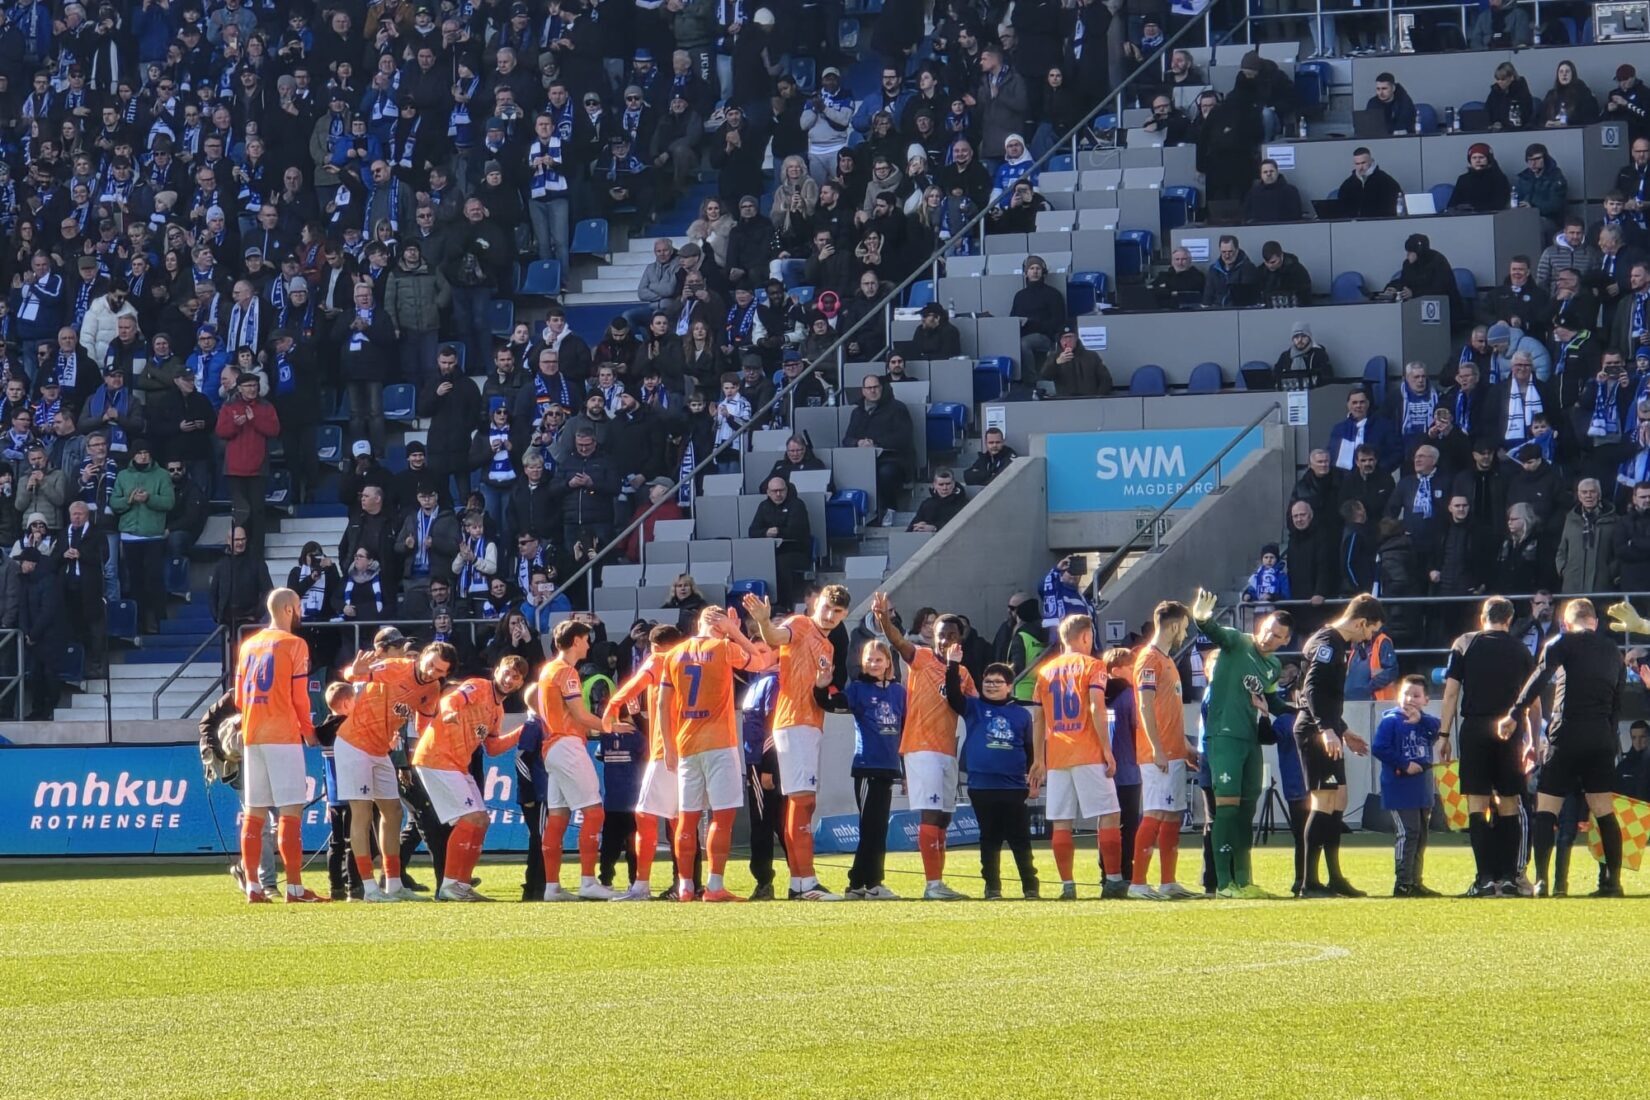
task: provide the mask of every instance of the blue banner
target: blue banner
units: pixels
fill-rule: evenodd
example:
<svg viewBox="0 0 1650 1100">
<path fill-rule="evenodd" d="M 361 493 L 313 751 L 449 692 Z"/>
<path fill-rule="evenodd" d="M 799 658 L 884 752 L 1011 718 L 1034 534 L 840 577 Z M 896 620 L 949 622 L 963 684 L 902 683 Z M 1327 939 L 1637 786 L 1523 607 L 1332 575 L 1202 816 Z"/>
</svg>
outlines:
<svg viewBox="0 0 1650 1100">
<path fill-rule="evenodd" d="M 815 851 L 824 854 L 852 853 L 857 849 L 859 837 L 858 815 L 825 816 L 815 824 Z M 891 814 L 887 837 L 887 851 L 916 851 L 920 813 L 916 811 L 901 811 Z M 976 816 L 971 807 L 964 805 L 957 808 L 947 832 L 947 843 L 951 845 L 971 845 L 979 843 L 979 828 Z"/>
<path fill-rule="evenodd" d="M 1048 469 L 1048 510 L 1052 513 L 1154 510 L 1161 507 L 1231 440 L 1237 428 L 1197 428 L 1172 430 L 1087 432 L 1051 435 L 1046 438 Z M 1239 441 L 1220 463 L 1221 474 L 1226 477 L 1248 455 L 1263 446 L 1263 430 L 1258 426 Z M 1175 508 L 1190 508 L 1217 485 L 1213 470 L 1176 502 Z"/>
<path fill-rule="evenodd" d="M 0 856 L 159 855 L 226 853 L 239 847 L 240 793 L 222 784 L 206 782 L 195 744 L 179 745 L 0 748 Z M 491 822 L 485 842 L 488 851 L 524 851 L 528 834 L 515 799 L 515 751 L 486 758 L 484 794 Z M 305 850 L 315 851 L 325 845 L 330 834 L 324 790 L 321 752 L 307 749 L 309 783 L 302 818 Z"/>
</svg>

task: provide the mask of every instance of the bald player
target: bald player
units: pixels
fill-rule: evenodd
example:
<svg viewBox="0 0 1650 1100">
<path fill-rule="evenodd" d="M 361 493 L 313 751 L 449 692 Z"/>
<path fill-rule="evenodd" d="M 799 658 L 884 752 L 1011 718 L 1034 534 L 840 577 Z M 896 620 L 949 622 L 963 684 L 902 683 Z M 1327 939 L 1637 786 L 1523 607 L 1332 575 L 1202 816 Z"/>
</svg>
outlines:
<svg viewBox="0 0 1650 1100">
<path fill-rule="evenodd" d="M 537 684 L 536 711 L 543 725 L 542 757 L 547 779 L 544 826 L 541 847 L 545 876 L 544 901 L 613 900 L 617 893 L 599 882 L 596 874 L 600 836 L 605 819 L 600 784 L 585 744 L 590 735 L 602 732 L 603 722 L 588 711 L 577 666 L 588 655 L 592 634 L 590 626 L 570 619 L 555 626 L 552 638 L 555 655 L 543 668 Z M 582 811 L 579 839 L 581 882 L 576 895 L 564 891 L 560 883 L 563 839 L 573 811 Z"/>
<path fill-rule="evenodd" d="M 442 683 L 456 660 L 456 651 L 450 643 L 434 642 L 424 648 L 416 658 L 380 655 L 371 650 L 362 651 L 347 671 L 345 679 L 359 687 L 349 716 L 340 729 L 334 750 L 338 789 L 350 806 L 350 843 L 366 902 L 425 901 L 404 886 L 401 878 L 400 833 L 402 812 L 397 776 L 389 755 L 409 719 L 423 723 L 437 715 Z M 374 878 L 370 844 L 373 808 L 378 810 L 378 840 L 384 868 L 384 884 L 381 889 Z"/>
<path fill-rule="evenodd" d="M 675 734 L 665 739 L 664 767 L 676 773 L 680 811 L 675 840 L 678 901 L 692 901 L 695 895 L 690 873 L 698 846 L 698 825 L 704 813 L 712 815 L 707 839 L 710 867 L 703 899 L 708 902 L 734 902 L 743 900 L 726 889 L 723 874 L 729 854 L 734 816 L 744 800 L 740 737 L 732 674 L 750 664 L 755 649 L 740 629 L 736 618 L 718 607 L 706 607 L 700 614 L 697 635 L 672 649 L 665 661 L 658 707 Z"/>
<path fill-rule="evenodd" d="M 330 900 L 304 887 L 301 880 L 303 857 L 300 816 L 307 794 L 304 744 L 316 744 L 308 688 L 308 647 L 294 632 L 303 612 L 300 598 L 292 589 L 278 587 L 266 598 L 270 624 L 242 642 L 234 691 L 244 739 L 243 786 L 244 808 L 240 844 L 249 902 L 269 902 L 259 883 L 262 837 L 270 809 L 277 811 L 277 845 L 287 880 L 285 899 L 290 903 L 316 903 Z"/>
<path fill-rule="evenodd" d="M 834 648 L 828 638 L 851 607 L 851 595 L 844 585 L 826 585 L 814 598 L 807 614 L 794 614 L 775 624 L 769 600 L 747 593 L 743 602 L 764 643 L 778 651 L 778 691 L 772 716 L 772 728 L 781 792 L 786 797 L 785 852 L 791 875 L 789 899 L 801 901 L 842 901 L 842 895 L 822 889 L 815 874 L 812 820 L 816 806 L 825 710 L 815 693 L 830 687 L 834 671 Z"/>
<path fill-rule="evenodd" d="M 521 729 L 505 735 L 501 730 L 505 700 L 525 685 L 529 669 L 524 659 L 512 654 L 499 662 L 491 678 L 476 677 L 466 679 L 443 695 L 436 716 L 425 724 L 413 755 L 413 762 L 441 824 L 451 826 L 442 878 L 435 897 L 440 901 L 483 902 L 492 900 L 477 892 L 469 881 L 481 853 L 489 820 L 482 792 L 467 768 L 477 746 L 495 754 L 515 746 Z"/>
<path fill-rule="evenodd" d="M 613 901 L 651 901 L 650 880 L 661 821 L 674 842 L 669 830 L 678 817 L 678 794 L 676 773 L 664 765 L 665 741 L 675 735 L 659 710 L 659 692 L 667 653 L 684 639 L 681 632 L 675 625 L 663 624 L 653 627 L 649 634 L 649 654 L 642 664 L 610 697 L 602 718 L 607 729 L 617 730 L 627 714 L 645 714 L 649 757 L 638 791 L 635 809 L 637 874 L 629 890 L 616 896 Z M 670 896 L 674 897 L 675 885 L 673 880 Z"/>
</svg>

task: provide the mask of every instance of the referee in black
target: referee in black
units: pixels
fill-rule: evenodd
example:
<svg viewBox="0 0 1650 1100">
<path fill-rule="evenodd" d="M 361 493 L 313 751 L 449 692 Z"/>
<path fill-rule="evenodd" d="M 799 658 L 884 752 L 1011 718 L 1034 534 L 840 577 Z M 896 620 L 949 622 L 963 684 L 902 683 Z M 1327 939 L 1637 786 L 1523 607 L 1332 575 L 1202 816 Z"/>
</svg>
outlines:
<svg viewBox="0 0 1650 1100">
<path fill-rule="evenodd" d="M 1461 789 L 1470 803 L 1469 838 L 1476 866 L 1475 879 L 1465 897 L 1517 896 L 1518 860 L 1525 834 L 1521 795 L 1524 787 L 1522 739 L 1501 734 L 1496 721 L 1511 708 L 1521 685 L 1528 679 L 1534 662 L 1527 648 L 1509 633 L 1515 610 L 1511 601 L 1497 595 L 1484 601 L 1479 619 L 1481 629 L 1456 638 L 1447 657 L 1437 759 L 1446 764 L 1450 758 L 1450 734 L 1459 718 L 1459 769 Z M 1539 698 L 1532 700 L 1532 725 L 1539 724 Z"/>
<path fill-rule="evenodd" d="M 1367 742 L 1347 727 L 1343 714 L 1350 647 L 1369 641 L 1379 633 L 1385 612 L 1378 599 L 1368 593 L 1355 596 L 1337 619 L 1312 634 L 1302 646 L 1304 667 L 1296 699 L 1299 714 L 1293 726 L 1306 780 L 1310 809 L 1300 843 L 1306 848 L 1296 892 L 1299 898 L 1366 897 L 1343 876 L 1339 857 L 1347 799 L 1345 747 L 1362 756 L 1368 752 Z M 1318 879 L 1318 854 L 1323 853 L 1329 877 L 1326 885 Z"/>
<path fill-rule="evenodd" d="M 1555 684 L 1553 711 L 1547 732 L 1549 750 L 1538 780 L 1534 843 L 1538 896 L 1546 895 L 1548 866 L 1556 837 L 1559 811 L 1567 794 L 1578 787 L 1584 793 L 1601 840 L 1605 859 L 1604 877 L 1593 897 L 1621 897 L 1622 838 L 1613 807 L 1615 761 L 1619 751 L 1618 717 L 1626 673 L 1621 655 L 1610 637 L 1599 631 L 1599 617 L 1590 599 L 1570 599 L 1563 611 L 1564 633 L 1546 646 L 1538 663 L 1497 728 L 1510 738 L 1550 678 Z"/>
</svg>

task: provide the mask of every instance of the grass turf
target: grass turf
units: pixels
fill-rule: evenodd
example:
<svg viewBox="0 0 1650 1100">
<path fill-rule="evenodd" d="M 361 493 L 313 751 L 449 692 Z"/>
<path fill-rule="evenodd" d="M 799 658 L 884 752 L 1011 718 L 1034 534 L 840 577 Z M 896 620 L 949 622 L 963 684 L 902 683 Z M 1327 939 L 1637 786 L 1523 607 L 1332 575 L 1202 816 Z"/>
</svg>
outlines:
<svg viewBox="0 0 1650 1100">
<path fill-rule="evenodd" d="M 7 866 L 0 915 L 0 1026 L 5 1027 L 4 1092 L 9 1097 L 210 1097 L 325 1092 L 345 1096 L 1111 1096 L 1163 1093 L 1201 1097 L 1546 1095 L 1603 1084 L 1616 1095 L 1645 1095 L 1650 1071 L 1634 1039 L 1650 980 L 1634 949 L 1643 901 L 1564 901 L 1082 902 L 920 904 L 245 906 L 219 866 Z M 1390 854 L 1374 845 L 1346 850 L 1348 875 L 1373 892 L 1390 891 Z M 1447 840 L 1428 853 L 1428 882 L 1451 892 L 1466 884 L 1471 857 Z M 1275 845 L 1255 853 L 1260 884 L 1282 892 L 1290 875 L 1289 852 Z M 519 864 L 485 863 L 478 872 L 497 896 L 519 896 Z M 904 894 L 921 886 L 915 856 L 891 856 L 888 883 Z M 951 855 L 952 884 L 978 893 L 976 853 L 960 849 Z M 825 884 L 842 886 L 847 860 L 820 859 Z M 1591 863 L 1579 848 L 1571 884 L 1590 889 Z M 1200 859 L 1188 844 L 1181 877 L 1194 882 Z M 748 891 L 749 876 L 735 864 L 729 886 Z M 1053 865 L 1040 850 L 1046 894 Z M 1094 879 L 1092 848 L 1079 865 Z M 1650 885 L 1630 874 L 1630 894 Z"/>
</svg>

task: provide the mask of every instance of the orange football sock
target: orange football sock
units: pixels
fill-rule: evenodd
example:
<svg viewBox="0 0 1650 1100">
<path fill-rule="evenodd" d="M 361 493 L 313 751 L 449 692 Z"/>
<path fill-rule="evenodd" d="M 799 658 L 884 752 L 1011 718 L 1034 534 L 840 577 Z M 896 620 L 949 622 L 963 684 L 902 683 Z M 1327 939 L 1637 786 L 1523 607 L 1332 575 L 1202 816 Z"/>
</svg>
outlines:
<svg viewBox="0 0 1650 1100">
<path fill-rule="evenodd" d="M 1122 868 L 1122 840 L 1120 826 L 1099 829 L 1099 847 L 1102 869 L 1108 878 L 1114 875 L 1120 876 Z"/>
<path fill-rule="evenodd" d="M 1157 844 L 1159 822 L 1157 818 L 1145 817 L 1140 822 L 1136 833 L 1131 880 L 1133 884 L 1142 885 L 1146 884 L 1153 848 Z"/>
<path fill-rule="evenodd" d="M 707 840 L 710 864 L 709 873 L 718 876 L 723 875 L 731 850 L 731 838 L 736 810 L 731 809 L 713 810 Z"/>
<path fill-rule="evenodd" d="M 541 842 L 541 849 L 546 885 L 559 884 L 563 855 L 564 834 L 569 822 L 569 816 L 564 812 L 547 815 Z"/>
<path fill-rule="evenodd" d="M 247 816 L 242 819 L 240 846 L 242 867 L 249 889 L 258 887 L 261 868 L 262 836 L 266 825 L 265 821 Z"/>
<path fill-rule="evenodd" d="M 637 828 L 635 836 L 637 867 L 636 881 L 643 882 L 649 881 L 657 847 L 659 819 L 652 814 L 641 813 L 637 814 Z"/>
<path fill-rule="evenodd" d="M 1161 873 L 1161 883 L 1166 884 L 1176 881 L 1178 851 L 1180 840 L 1179 822 L 1170 821 L 1158 821 L 1157 844 L 1160 855 Z"/>
<path fill-rule="evenodd" d="M 1074 882 L 1074 842 L 1072 830 L 1068 828 L 1054 828 L 1051 833 L 1050 841 L 1058 873 L 1062 882 Z"/>
<path fill-rule="evenodd" d="M 578 845 L 581 870 L 581 875 L 587 878 L 593 877 L 596 873 L 599 851 L 600 838 L 605 818 L 604 808 L 597 804 L 583 808 Z"/>
<path fill-rule="evenodd" d="M 945 860 L 945 827 L 929 824 L 919 824 L 919 847 L 926 879 L 932 883 L 943 879 Z"/>
<path fill-rule="evenodd" d="M 445 870 L 445 878 L 449 881 L 468 884 L 483 848 L 486 826 L 473 824 L 461 818 L 453 827 L 448 843 Z"/>
<path fill-rule="evenodd" d="M 701 815 L 701 811 L 683 811 L 679 815 L 673 840 L 673 847 L 676 859 L 679 880 L 684 879 L 691 882 L 692 871 L 698 850 L 698 828 Z"/>
<path fill-rule="evenodd" d="M 807 878 L 814 875 L 814 841 L 811 823 L 813 808 L 811 803 L 800 803 L 795 799 L 788 799 L 786 809 L 786 857 L 793 878 Z"/>
<path fill-rule="evenodd" d="M 382 857 L 386 878 L 397 878 L 401 877 L 402 863 L 398 854 L 386 854 Z"/>
<path fill-rule="evenodd" d="M 374 873 L 372 860 L 370 856 L 356 855 L 353 860 L 358 874 L 363 884 L 374 881 Z"/>
<path fill-rule="evenodd" d="M 278 818 L 277 831 L 278 847 L 289 887 L 302 885 L 303 850 L 301 832 L 301 822 L 298 817 L 282 815 Z"/>
</svg>

